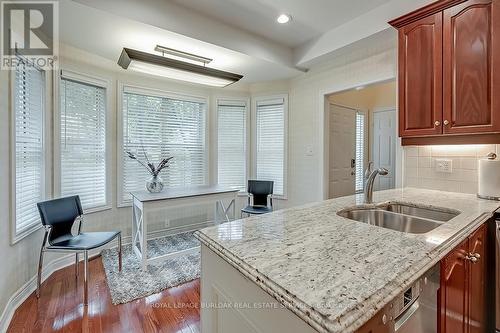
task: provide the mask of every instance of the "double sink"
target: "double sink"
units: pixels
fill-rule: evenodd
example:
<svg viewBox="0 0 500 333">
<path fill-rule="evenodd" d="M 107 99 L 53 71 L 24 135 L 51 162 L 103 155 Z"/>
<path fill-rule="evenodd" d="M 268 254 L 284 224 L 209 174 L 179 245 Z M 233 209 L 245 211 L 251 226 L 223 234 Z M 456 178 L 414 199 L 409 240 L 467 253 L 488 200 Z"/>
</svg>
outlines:
<svg viewBox="0 0 500 333">
<path fill-rule="evenodd" d="M 337 214 L 342 217 L 372 225 L 407 233 L 417 234 L 421 234 L 429 232 L 460 214 L 460 212 L 438 207 L 419 207 L 411 204 L 392 202 L 369 206 L 357 206 L 341 210 Z"/>
</svg>

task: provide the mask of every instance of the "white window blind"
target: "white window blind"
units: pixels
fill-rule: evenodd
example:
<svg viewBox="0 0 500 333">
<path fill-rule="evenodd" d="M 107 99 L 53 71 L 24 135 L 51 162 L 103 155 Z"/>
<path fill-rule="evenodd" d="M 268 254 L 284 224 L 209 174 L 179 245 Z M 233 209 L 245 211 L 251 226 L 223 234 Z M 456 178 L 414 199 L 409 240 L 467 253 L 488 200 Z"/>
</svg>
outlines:
<svg viewBox="0 0 500 333">
<path fill-rule="evenodd" d="M 219 101 L 217 106 L 218 142 L 218 184 L 225 186 L 239 189 L 243 191 L 246 191 L 247 151 L 247 133 L 246 129 L 247 123 L 247 106 L 245 101 Z"/>
<path fill-rule="evenodd" d="M 163 180 L 166 187 L 182 187 L 192 185 L 202 185 L 206 183 L 206 162 L 207 158 L 205 144 L 206 102 L 203 100 L 178 97 L 173 98 L 126 91 L 123 94 L 123 164 L 122 203 L 130 201 L 130 192 L 144 189 L 146 180 L 151 177 L 146 170 L 135 161 L 128 158 L 125 152 L 130 150 L 144 160 L 143 150 L 147 152 L 148 159 L 155 164 L 162 158 L 173 156 L 170 167 L 163 170 L 160 176 Z"/>
<path fill-rule="evenodd" d="M 364 189 L 364 174 L 365 150 L 365 113 L 357 111 L 356 114 L 356 126 L 355 159 L 356 165 L 355 174 L 356 172 L 355 181 L 355 188 L 356 192 L 362 192 Z"/>
<path fill-rule="evenodd" d="M 45 195 L 44 182 L 44 150 L 43 146 L 44 102 L 44 76 L 43 72 L 20 63 L 16 68 L 15 73 L 13 95 L 14 100 L 15 126 L 15 215 L 15 234 L 18 235 L 29 230 L 40 222 L 39 214 L 35 203 L 43 200 Z"/>
<path fill-rule="evenodd" d="M 79 195 L 84 209 L 89 209 L 106 206 L 107 202 L 106 157 L 106 88 L 89 84 L 62 77 L 60 86 L 61 162 L 61 196 Z"/>
<path fill-rule="evenodd" d="M 284 178 L 285 156 L 285 106 L 283 98 L 268 100 L 261 100 L 256 103 L 256 176 L 257 180 L 270 180 L 274 181 L 274 194 L 279 195 L 284 195 Z"/>
</svg>

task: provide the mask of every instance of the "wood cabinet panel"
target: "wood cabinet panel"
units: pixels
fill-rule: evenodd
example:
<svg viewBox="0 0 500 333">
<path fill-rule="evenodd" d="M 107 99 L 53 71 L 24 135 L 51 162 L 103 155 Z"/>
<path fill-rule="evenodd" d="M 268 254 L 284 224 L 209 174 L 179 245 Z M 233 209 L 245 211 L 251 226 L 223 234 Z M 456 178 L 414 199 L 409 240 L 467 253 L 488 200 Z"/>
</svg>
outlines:
<svg viewBox="0 0 500 333">
<path fill-rule="evenodd" d="M 399 80 L 400 136 L 415 136 L 439 134 L 443 131 L 441 126 L 442 118 L 442 12 L 434 15 L 424 18 L 403 27 L 399 30 Z"/>
<path fill-rule="evenodd" d="M 371 319 L 367 322 L 360 328 L 355 333 L 389 333 L 394 332 L 394 325 L 393 321 L 389 320 L 388 310 L 385 308 L 380 311 Z M 385 324 L 383 318 L 384 314 L 386 317 Z"/>
<path fill-rule="evenodd" d="M 477 261 L 469 263 L 470 270 L 468 306 L 469 310 L 468 323 L 469 333 L 482 333 L 486 332 L 485 326 L 487 321 L 486 314 L 486 263 L 487 257 L 486 244 L 487 230 L 486 225 L 484 225 L 474 233 L 469 239 L 469 255 L 476 257 Z"/>
<path fill-rule="evenodd" d="M 445 10 L 443 18 L 443 79 L 444 133 L 456 134 L 461 133 L 472 133 L 499 130 L 498 116 L 494 113 L 493 69 L 493 36 L 498 33 L 494 31 L 493 20 L 493 12 L 498 9 L 498 1 L 486 0 L 470 0 Z"/>
<path fill-rule="evenodd" d="M 468 266 L 466 260 L 468 249 L 468 240 L 466 240 L 462 243 L 443 259 L 441 269 L 441 286 L 440 290 L 441 300 L 441 310 L 440 333 L 466 333 L 466 317 L 468 305 L 466 299 L 466 295 L 468 287 Z"/>
<path fill-rule="evenodd" d="M 451 252 L 441 261 L 441 283 L 439 295 L 440 318 L 439 333 L 486 333 L 488 324 L 487 313 L 487 299 L 486 290 L 487 284 L 486 267 L 488 253 L 487 248 L 487 224 L 484 224 Z"/>
<path fill-rule="evenodd" d="M 463 136 L 468 136 L 473 140 L 478 136 L 490 143 L 497 141 L 493 135 L 500 134 L 500 56 L 500 0 L 441 0 L 389 22 L 399 30 L 399 71 L 398 75 L 399 93 L 399 134 L 402 138 L 419 139 L 412 144 L 440 144 L 437 139 L 445 137 L 448 143 L 457 144 Z"/>
</svg>

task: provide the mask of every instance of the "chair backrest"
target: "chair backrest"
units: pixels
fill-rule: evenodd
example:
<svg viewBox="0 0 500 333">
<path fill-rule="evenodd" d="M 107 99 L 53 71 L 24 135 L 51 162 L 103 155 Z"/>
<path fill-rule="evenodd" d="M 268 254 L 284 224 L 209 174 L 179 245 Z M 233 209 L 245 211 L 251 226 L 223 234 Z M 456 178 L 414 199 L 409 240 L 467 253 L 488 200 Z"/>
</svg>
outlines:
<svg viewBox="0 0 500 333">
<path fill-rule="evenodd" d="M 273 187 L 274 183 L 273 181 L 253 180 L 248 180 L 248 193 L 253 195 L 253 205 L 258 206 L 268 206 L 267 199 L 269 195 L 273 194 Z"/>
<path fill-rule="evenodd" d="M 72 196 L 36 203 L 40 214 L 42 224 L 51 227 L 51 229 L 48 240 L 50 245 L 52 240 L 65 236 L 72 237 L 71 230 L 73 225 L 77 217 L 81 216 L 83 212 L 79 196 Z"/>
</svg>

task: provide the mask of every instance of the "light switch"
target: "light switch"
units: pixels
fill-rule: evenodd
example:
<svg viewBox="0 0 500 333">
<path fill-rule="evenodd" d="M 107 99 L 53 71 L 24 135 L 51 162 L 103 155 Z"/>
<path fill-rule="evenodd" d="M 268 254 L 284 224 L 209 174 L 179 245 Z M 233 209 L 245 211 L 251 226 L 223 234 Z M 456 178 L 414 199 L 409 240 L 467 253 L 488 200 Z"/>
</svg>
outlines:
<svg viewBox="0 0 500 333">
<path fill-rule="evenodd" d="M 306 148 L 306 156 L 313 156 L 314 154 L 314 150 L 312 145 L 307 145 Z"/>
<path fill-rule="evenodd" d="M 448 173 L 452 173 L 452 160 L 450 159 L 436 159 L 436 161 L 435 168 L 436 172 Z"/>
</svg>

